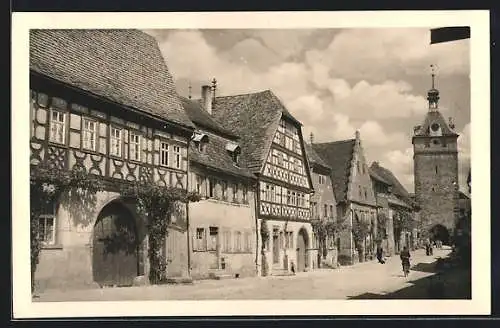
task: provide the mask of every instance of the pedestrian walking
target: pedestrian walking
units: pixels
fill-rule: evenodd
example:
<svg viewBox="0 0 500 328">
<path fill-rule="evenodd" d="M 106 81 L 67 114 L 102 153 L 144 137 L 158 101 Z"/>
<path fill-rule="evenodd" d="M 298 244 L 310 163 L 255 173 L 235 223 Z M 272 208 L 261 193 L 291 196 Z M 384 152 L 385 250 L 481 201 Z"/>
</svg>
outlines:
<svg viewBox="0 0 500 328">
<path fill-rule="evenodd" d="M 405 278 L 406 277 L 407 277 L 409 273 L 410 269 L 410 258 L 411 256 L 409 251 L 407 247 L 405 246 L 401 252 L 400 254 L 400 258 L 402 262 L 402 266 Z"/>
<path fill-rule="evenodd" d="M 379 263 L 384 264 L 385 264 L 385 259 L 383 257 L 383 248 L 379 245 L 377 248 L 376 252 L 376 256 Z"/>
</svg>

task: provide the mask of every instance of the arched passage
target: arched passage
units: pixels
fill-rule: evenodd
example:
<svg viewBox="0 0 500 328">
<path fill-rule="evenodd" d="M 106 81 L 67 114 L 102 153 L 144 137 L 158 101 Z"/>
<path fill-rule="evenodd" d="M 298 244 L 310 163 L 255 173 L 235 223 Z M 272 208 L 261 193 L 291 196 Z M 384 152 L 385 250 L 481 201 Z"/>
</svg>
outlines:
<svg viewBox="0 0 500 328">
<path fill-rule="evenodd" d="M 137 231 L 134 217 L 126 207 L 118 201 L 113 201 L 102 209 L 97 218 L 93 232 L 93 249 L 92 254 L 93 276 L 95 282 L 102 286 L 129 286 L 133 284 L 133 280 L 138 274 L 138 242 Z"/>
<path fill-rule="evenodd" d="M 449 245 L 450 243 L 450 235 L 448 229 L 444 226 L 440 224 L 435 224 L 430 230 L 430 237 L 432 241 L 437 241 L 437 240 L 441 241 L 443 245 Z"/>
<path fill-rule="evenodd" d="M 308 266 L 308 257 L 307 250 L 309 243 L 309 238 L 306 229 L 302 227 L 299 231 L 297 237 L 297 272 L 303 272 Z"/>
</svg>

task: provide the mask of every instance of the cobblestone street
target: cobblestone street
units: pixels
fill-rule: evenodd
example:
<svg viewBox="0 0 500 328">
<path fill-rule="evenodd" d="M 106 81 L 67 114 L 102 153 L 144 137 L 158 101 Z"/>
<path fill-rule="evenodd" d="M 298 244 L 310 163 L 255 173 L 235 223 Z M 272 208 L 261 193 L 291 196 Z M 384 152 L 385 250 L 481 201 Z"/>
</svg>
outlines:
<svg viewBox="0 0 500 328">
<path fill-rule="evenodd" d="M 33 300 L 38 301 L 106 301 L 129 300 L 221 300 L 228 299 L 235 300 L 242 299 L 246 300 L 297 299 L 340 299 L 361 298 L 365 295 L 378 295 L 383 296 L 413 286 L 415 281 L 434 275 L 432 264 L 440 257 L 447 257 L 449 250 L 434 250 L 434 256 L 426 256 L 424 250 L 418 250 L 412 253 L 412 270 L 408 278 L 403 278 L 399 257 L 395 256 L 388 258 L 387 263 L 383 265 L 373 261 L 363 263 L 334 270 L 328 269 L 302 273 L 292 276 L 281 277 L 275 276 L 237 279 L 196 281 L 191 285 L 172 285 L 102 289 L 71 291 L 46 291 Z M 427 290 L 422 289 L 418 298 L 426 298 Z"/>
</svg>

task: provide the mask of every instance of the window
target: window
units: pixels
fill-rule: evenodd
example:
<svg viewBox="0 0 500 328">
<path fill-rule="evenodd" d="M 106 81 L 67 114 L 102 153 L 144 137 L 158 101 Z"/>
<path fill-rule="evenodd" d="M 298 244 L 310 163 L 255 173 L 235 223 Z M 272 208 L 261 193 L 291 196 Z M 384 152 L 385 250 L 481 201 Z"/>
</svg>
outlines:
<svg viewBox="0 0 500 328">
<path fill-rule="evenodd" d="M 231 232 L 229 231 L 224 231 L 223 234 L 223 251 L 225 252 L 229 252 L 232 250 L 231 243 Z"/>
<path fill-rule="evenodd" d="M 360 173 L 361 173 L 360 168 L 360 162 L 358 161 L 356 162 L 357 168 L 357 172 Z"/>
<path fill-rule="evenodd" d="M 233 196 L 233 202 L 237 202 L 238 200 L 238 186 L 237 184 L 233 184 L 232 188 Z"/>
<path fill-rule="evenodd" d="M 435 174 L 438 174 L 438 167 L 436 164 L 435 169 Z"/>
<path fill-rule="evenodd" d="M 198 149 L 201 153 L 205 153 L 207 145 L 207 142 L 202 140 L 200 140 L 200 142 L 198 144 Z"/>
<path fill-rule="evenodd" d="M 209 178 L 209 196 L 210 198 L 214 198 L 215 196 L 215 180 L 213 178 Z"/>
<path fill-rule="evenodd" d="M 182 168 L 181 167 L 181 154 L 180 147 L 178 146 L 174 146 L 173 149 L 174 149 L 175 163 L 175 167 L 178 169 Z"/>
<path fill-rule="evenodd" d="M 195 250 L 201 251 L 206 250 L 206 242 L 205 229 L 203 228 L 197 228 L 196 231 L 196 235 Z"/>
<path fill-rule="evenodd" d="M 83 148 L 89 150 L 96 151 L 97 129 L 97 122 L 92 120 L 87 119 L 83 119 Z"/>
<path fill-rule="evenodd" d="M 242 196 L 243 199 L 243 203 L 247 204 L 248 202 L 247 188 L 245 187 L 243 187 Z"/>
<path fill-rule="evenodd" d="M 324 217 L 328 217 L 328 207 L 325 203 L 324 206 Z"/>
<path fill-rule="evenodd" d="M 121 157 L 122 155 L 122 130 L 114 127 L 111 127 L 110 146 L 110 154 L 113 156 Z"/>
<path fill-rule="evenodd" d="M 232 154 L 232 158 L 233 162 L 237 165 L 239 165 L 240 156 L 239 152 L 233 152 Z"/>
<path fill-rule="evenodd" d="M 51 202 L 47 204 L 42 210 L 42 214 L 38 217 L 38 237 L 43 245 L 53 245 L 55 242 L 55 228 L 56 206 L 56 202 Z"/>
<path fill-rule="evenodd" d="M 359 196 L 361 199 L 362 195 L 362 191 L 361 186 L 358 186 L 359 192 Z"/>
<path fill-rule="evenodd" d="M 334 214 L 334 212 L 333 205 L 328 206 L 330 207 L 330 218 L 333 218 Z"/>
<path fill-rule="evenodd" d="M 141 140 L 140 135 L 134 132 L 130 132 L 130 158 L 131 160 L 140 161 L 140 142 Z M 168 159 L 167 162 L 168 164 Z"/>
<path fill-rule="evenodd" d="M 247 232 L 245 232 L 245 251 L 247 252 L 251 252 L 252 248 L 252 246 L 251 233 Z"/>
<path fill-rule="evenodd" d="M 285 248 L 289 249 L 292 248 L 293 248 L 293 232 L 286 232 L 285 235 Z"/>
<path fill-rule="evenodd" d="M 169 164 L 169 144 L 165 142 L 160 142 L 160 165 L 163 166 L 168 166 Z"/>
<path fill-rule="evenodd" d="M 291 191 L 288 190 L 287 193 L 287 204 L 290 205 L 292 204 L 291 195 Z"/>
<path fill-rule="evenodd" d="M 225 181 L 221 181 L 222 197 L 223 200 L 227 200 L 227 182 Z"/>
<path fill-rule="evenodd" d="M 365 187 L 364 192 L 364 196 L 366 200 L 367 198 L 367 190 Z"/>
<path fill-rule="evenodd" d="M 204 196 L 205 194 L 204 190 L 202 189 L 204 180 L 204 177 L 200 175 L 196 175 L 196 192 L 201 195 Z"/>
<path fill-rule="evenodd" d="M 214 251 L 217 249 L 218 239 L 218 227 L 209 227 L 209 233 L 210 237 L 209 239 L 208 250 L 210 251 Z"/>
<path fill-rule="evenodd" d="M 242 233 L 239 231 L 237 231 L 235 235 L 235 251 L 237 252 L 241 252 L 242 250 Z"/>
<path fill-rule="evenodd" d="M 51 111 L 50 130 L 50 141 L 57 143 L 64 144 L 65 142 L 65 126 L 66 128 L 65 119 L 66 115 L 62 112 L 53 110 Z"/>
</svg>

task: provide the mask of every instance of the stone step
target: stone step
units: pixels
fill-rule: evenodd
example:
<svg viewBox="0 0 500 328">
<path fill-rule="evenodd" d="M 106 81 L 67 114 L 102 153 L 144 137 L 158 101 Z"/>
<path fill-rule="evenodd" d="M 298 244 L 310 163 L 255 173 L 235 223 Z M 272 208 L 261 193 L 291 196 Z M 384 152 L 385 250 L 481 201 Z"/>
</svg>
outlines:
<svg viewBox="0 0 500 328">
<path fill-rule="evenodd" d="M 235 278 L 235 275 L 227 273 L 227 272 L 220 270 L 215 270 L 210 272 L 209 273 L 209 279 L 220 280 L 228 279 L 232 279 Z"/>
</svg>

